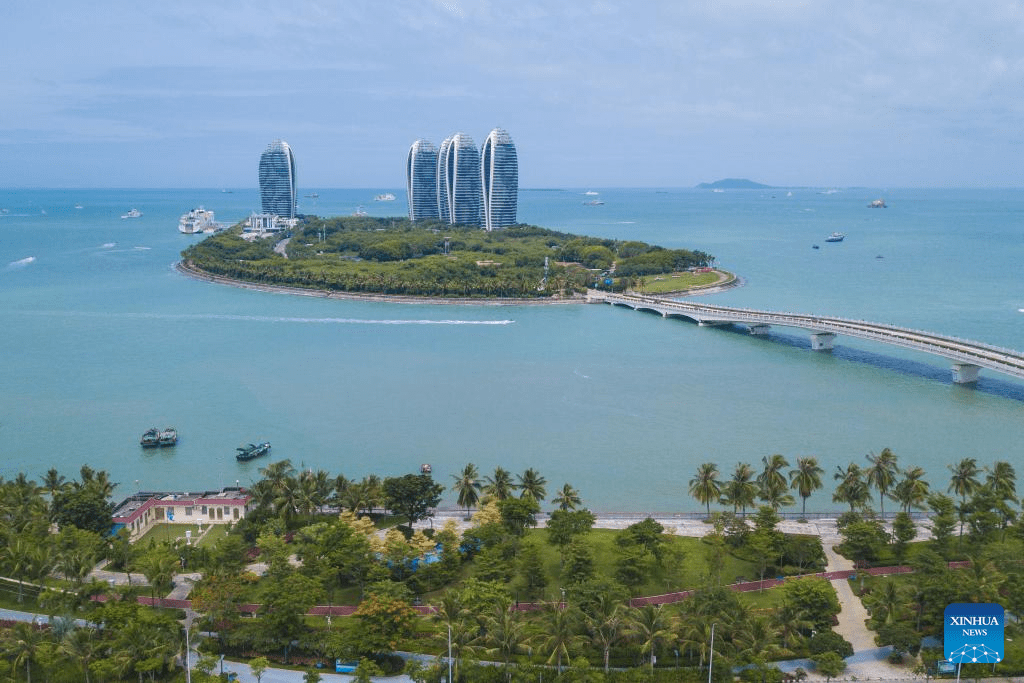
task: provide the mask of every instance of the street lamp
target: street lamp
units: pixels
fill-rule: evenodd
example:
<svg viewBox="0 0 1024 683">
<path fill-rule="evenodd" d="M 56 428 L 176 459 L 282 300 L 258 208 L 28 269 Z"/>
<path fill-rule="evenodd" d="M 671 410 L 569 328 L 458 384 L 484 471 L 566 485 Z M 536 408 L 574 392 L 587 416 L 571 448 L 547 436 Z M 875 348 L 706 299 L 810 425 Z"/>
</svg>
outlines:
<svg viewBox="0 0 1024 683">
<path fill-rule="evenodd" d="M 713 656 L 714 652 L 713 648 L 714 644 L 715 623 L 713 623 L 712 626 L 710 644 L 709 667 L 708 679 L 708 683 L 711 683 L 712 678 L 713 664 Z"/>
<path fill-rule="evenodd" d="M 449 622 L 448 627 L 448 683 L 453 683 L 452 674 L 452 664 L 451 641 L 451 625 Z"/>
</svg>

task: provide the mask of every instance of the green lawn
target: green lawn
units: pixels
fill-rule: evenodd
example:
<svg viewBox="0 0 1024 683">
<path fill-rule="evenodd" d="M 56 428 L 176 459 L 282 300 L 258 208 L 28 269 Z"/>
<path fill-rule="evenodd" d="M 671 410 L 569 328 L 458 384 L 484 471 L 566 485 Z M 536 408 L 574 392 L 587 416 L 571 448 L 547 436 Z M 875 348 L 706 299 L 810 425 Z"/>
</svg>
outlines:
<svg viewBox="0 0 1024 683">
<path fill-rule="evenodd" d="M 190 531 L 194 543 L 199 537 L 199 526 L 192 524 L 179 524 L 163 523 L 156 525 L 151 529 L 134 544 L 139 547 L 147 547 L 152 542 L 158 544 L 166 541 L 173 543 L 179 539 L 184 540 L 186 536 L 186 531 Z M 225 525 L 208 525 L 203 525 L 203 530 L 209 530 L 208 533 L 214 537 L 212 543 L 226 534 L 226 529 L 220 528 Z M 209 541 L 204 540 L 200 545 L 208 545 Z"/>
<path fill-rule="evenodd" d="M 730 273 L 715 270 L 710 272 L 679 272 L 660 275 L 649 275 L 644 277 L 642 287 L 634 285 L 635 290 L 645 294 L 654 295 L 685 291 L 696 288 L 714 285 L 724 276 L 723 282 L 731 281 L 736 278 Z"/>
</svg>

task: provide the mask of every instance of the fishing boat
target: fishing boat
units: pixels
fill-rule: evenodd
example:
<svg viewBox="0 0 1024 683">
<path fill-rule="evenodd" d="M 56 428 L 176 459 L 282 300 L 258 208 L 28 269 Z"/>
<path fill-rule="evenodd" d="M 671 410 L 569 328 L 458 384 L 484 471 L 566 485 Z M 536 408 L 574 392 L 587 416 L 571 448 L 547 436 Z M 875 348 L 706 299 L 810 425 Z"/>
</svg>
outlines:
<svg viewBox="0 0 1024 683">
<path fill-rule="evenodd" d="M 124 219 L 137 218 L 142 216 L 142 212 L 135 208 L 132 208 L 128 213 L 121 215 L 121 218 Z"/>
<path fill-rule="evenodd" d="M 272 445 L 268 442 L 262 442 L 258 444 L 250 444 L 236 448 L 236 460 L 244 462 L 251 460 L 269 453 Z"/>
<path fill-rule="evenodd" d="M 845 234 L 838 232 L 834 232 L 824 239 L 827 242 L 842 242 L 845 238 Z"/>
<path fill-rule="evenodd" d="M 174 427 L 168 427 L 159 432 L 158 445 L 161 447 L 175 446 L 178 439 L 178 433 Z"/>
<path fill-rule="evenodd" d="M 140 445 L 144 448 L 156 447 L 160 445 L 160 430 L 156 426 L 145 431 L 140 440 Z"/>
</svg>

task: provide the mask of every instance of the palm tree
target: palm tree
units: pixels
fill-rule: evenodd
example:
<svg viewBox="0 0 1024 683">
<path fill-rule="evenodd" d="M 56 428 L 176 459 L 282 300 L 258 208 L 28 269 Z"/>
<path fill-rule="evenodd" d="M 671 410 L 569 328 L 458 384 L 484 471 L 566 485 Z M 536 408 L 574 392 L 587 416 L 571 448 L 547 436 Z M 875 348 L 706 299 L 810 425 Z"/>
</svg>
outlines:
<svg viewBox="0 0 1024 683">
<path fill-rule="evenodd" d="M 868 485 L 874 488 L 879 492 L 880 512 L 884 519 L 884 498 L 888 496 L 889 490 L 893 487 L 898 470 L 896 462 L 898 457 L 886 446 L 878 455 L 870 454 L 865 457 L 872 463 L 865 472 Z"/>
<path fill-rule="evenodd" d="M 554 662 L 560 675 L 563 657 L 571 660 L 571 652 L 586 639 L 578 631 L 578 615 L 575 609 L 563 607 L 562 603 L 554 602 L 544 604 L 541 628 L 541 632 L 538 637 L 541 651 L 551 652 L 546 662 L 549 666 Z"/>
<path fill-rule="evenodd" d="M 569 484 L 565 483 L 562 488 L 555 496 L 551 502 L 559 506 L 559 509 L 564 511 L 575 510 L 582 502 L 578 491 Z"/>
<path fill-rule="evenodd" d="M 798 458 L 796 468 L 790 472 L 790 479 L 791 487 L 796 490 L 802 499 L 802 516 L 806 514 L 806 499 L 816 490 L 822 488 L 821 475 L 825 472 L 818 464 L 815 457 L 810 456 L 803 458 Z"/>
<path fill-rule="evenodd" d="M 903 511 L 909 513 L 912 507 L 922 509 L 930 493 L 930 488 L 927 482 L 923 479 L 925 472 L 919 465 L 904 471 L 904 477 L 896 486 L 894 490 L 894 498 L 903 506 Z"/>
<path fill-rule="evenodd" d="M 85 682 L 90 683 L 89 670 L 90 662 L 100 653 L 100 644 L 95 641 L 93 630 L 89 628 L 81 628 L 70 632 L 63 640 L 60 647 L 61 652 L 77 662 L 85 674 Z"/>
<path fill-rule="evenodd" d="M 754 507 L 758 492 L 758 487 L 754 480 L 754 472 L 749 463 L 737 463 L 731 478 L 723 487 L 723 495 L 734 507 L 734 513 L 739 506 L 745 518 L 746 507 Z"/>
<path fill-rule="evenodd" d="M 50 494 L 51 498 L 57 493 L 65 491 L 69 488 L 69 484 L 66 480 L 64 476 L 60 475 L 55 468 L 50 468 L 41 479 L 42 486 L 43 490 Z"/>
<path fill-rule="evenodd" d="M 701 503 L 706 505 L 707 513 L 710 517 L 710 502 L 719 500 L 721 496 L 721 485 L 717 480 L 719 472 L 715 463 L 703 463 L 698 468 L 696 475 L 689 483 L 689 493 Z"/>
<path fill-rule="evenodd" d="M 674 625 L 668 614 L 661 609 L 661 605 L 653 605 L 649 604 L 642 607 L 630 609 L 629 620 L 625 633 L 628 639 L 640 645 L 640 654 L 649 654 L 650 668 L 653 676 L 654 660 L 654 654 L 657 647 L 669 641 L 673 636 Z"/>
<path fill-rule="evenodd" d="M 838 466 L 834 475 L 834 479 L 840 482 L 836 487 L 832 498 L 833 502 L 849 504 L 851 513 L 855 511 L 857 507 L 863 507 L 867 502 L 870 496 L 868 486 L 864 478 L 864 471 L 857 463 L 850 462 L 846 468 Z"/>
<path fill-rule="evenodd" d="M 626 620 L 626 606 L 609 592 L 602 592 L 597 595 L 589 614 L 585 618 L 586 626 L 591 637 L 591 643 L 602 651 L 605 675 L 609 670 L 610 649 L 623 637 Z"/>
<path fill-rule="evenodd" d="M 43 635 L 34 623 L 19 622 L 14 624 L 3 644 L 4 653 L 13 667 L 17 668 L 24 665 L 26 673 L 26 680 L 31 683 L 31 663 L 36 657 L 39 647 L 43 640 Z"/>
<path fill-rule="evenodd" d="M 501 655 L 506 669 L 513 655 L 521 652 L 527 639 L 526 623 L 522 619 L 519 612 L 507 603 L 499 603 L 491 614 L 484 617 L 485 632 L 482 637 L 484 643 L 491 647 L 486 648 L 487 652 Z"/>
<path fill-rule="evenodd" d="M 520 491 L 520 498 L 532 498 L 538 502 L 543 501 L 546 495 L 546 479 L 532 468 L 529 468 L 520 475 L 518 475 L 518 483 L 516 486 Z"/>
<path fill-rule="evenodd" d="M 783 455 L 779 454 L 762 457 L 763 471 L 755 478 L 759 488 L 759 498 L 777 509 L 778 505 L 771 503 L 778 500 L 783 492 L 788 488 L 786 479 L 782 472 L 783 468 L 788 467 L 789 463 Z"/>
<path fill-rule="evenodd" d="M 504 500 L 511 497 L 514 486 L 512 480 L 512 476 L 510 472 L 498 466 L 492 476 L 486 477 L 486 483 L 483 489 L 485 494 L 492 497 L 497 500 Z"/>
<path fill-rule="evenodd" d="M 964 458 L 955 466 L 948 466 L 952 474 L 950 485 L 947 490 L 953 492 L 961 498 L 961 503 L 958 507 L 958 514 L 960 522 L 960 539 L 962 539 L 966 510 L 966 501 L 967 497 L 974 494 L 980 487 L 980 483 L 977 478 L 978 470 L 975 458 Z"/>
<path fill-rule="evenodd" d="M 451 489 L 457 492 L 458 496 L 458 505 L 466 509 L 468 518 L 470 508 L 476 506 L 479 501 L 479 495 L 482 485 L 479 481 L 479 472 L 475 464 L 469 462 L 458 475 L 451 475 L 455 482 Z"/>
<path fill-rule="evenodd" d="M 446 625 L 449 630 L 450 636 L 453 671 L 453 680 L 459 680 L 458 673 L 460 660 L 470 641 L 476 634 L 478 628 L 475 622 L 470 624 L 473 613 L 462 604 L 459 593 L 450 589 L 442 595 L 433 618 Z"/>
<path fill-rule="evenodd" d="M 996 461 L 991 469 L 985 467 L 986 475 L 986 483 L 990 488 L 997 498 L 1007 501 L 1017 502 L 1015 482 L 1016 474 L 1013 465 L 1005 461 Z"/>
</svg>

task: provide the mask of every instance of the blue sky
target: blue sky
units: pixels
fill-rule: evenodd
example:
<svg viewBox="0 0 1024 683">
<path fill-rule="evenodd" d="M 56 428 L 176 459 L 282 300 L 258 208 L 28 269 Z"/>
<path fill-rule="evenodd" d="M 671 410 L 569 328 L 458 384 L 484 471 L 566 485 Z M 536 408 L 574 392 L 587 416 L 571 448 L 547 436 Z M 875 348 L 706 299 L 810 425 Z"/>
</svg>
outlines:
<svg viewBox="0 0 1024 683">
<path fill-rule="evenodd" d="M 774 185 L 984 187 L 1024 186 L 1021 172 L 1024 130 L 1024 5 L 1008 1 L 713 0 L 656 2 L 359 0 L 100 2 L 5 2 L 1 8 L 0 187 L 48 186 L 193 187 L 255 187 L 259 153 L 276 137 L 293 146 L 301 187 L 402 187 L 407 148 L 419 136 L 438 143 L 452 132 L 468 132 L 479 144 L 495 125 L 508 129 L 519 150 L 522 187 L 688 186 L 725 177 L 745 177 Z"/>
</svg>

